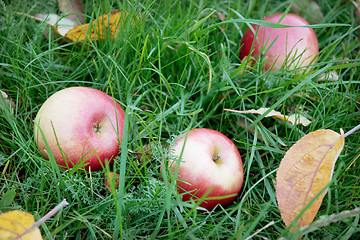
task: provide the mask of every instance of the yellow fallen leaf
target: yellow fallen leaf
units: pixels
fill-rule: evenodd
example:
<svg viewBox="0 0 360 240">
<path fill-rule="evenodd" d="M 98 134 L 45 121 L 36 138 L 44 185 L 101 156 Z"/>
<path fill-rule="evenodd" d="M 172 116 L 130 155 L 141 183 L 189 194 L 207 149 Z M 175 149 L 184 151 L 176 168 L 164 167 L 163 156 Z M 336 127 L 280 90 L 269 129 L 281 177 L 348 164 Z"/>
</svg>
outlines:
<svg viewBox="0 0 360 240">
<path fill-rule="evenodd" d="M 62 36 L 66 37 L 69 40 L 74 42 L 78 41 L 82 41 L 86 39 L 94 41 L 100 39 L 104 39 L 108 36 L 111 38 L 116 38 L 118 35 L 121 26 L 126 20 L 129 14 L 125 11 L 117 10 L 113 10 L 109 13 L 104 14 L 90 23 L 78 25 L 78 20 L 74 21 L 69 17 L 61 17 L 55 14 L 37 14 L 34 16 L 21 13 L 17 13 L 20 15 L 23 15 L 36 20 L 37 21 L 45 21 L 48 25 L 52 26 L 55 31 Z M 134 20 L 131 24 L 135 25 Z"/>
<path fill-rule="evenodd" d="M 41 240 L 43 239 L 40 232 L 39 228 L 35 228 L 31 231 L 18 238 L 21 235 L 35 223 L 34 217 L 30 214 L 19 210 L 12 211 L 6 212 L 0 215 L 0 235 L 1 239 L 14 240 L 12 239 L 27 240 Z"/>
<path fill-rule="evenodd" d="M 91 23 L 81 25 L 77 26 L 70 30 L 65 34 L 65 37 L 72 41 L 82 41 L 86 39 L 94 40 L 103 39 L 108 35 L 112 38 L 116 38 L 119 32 L 119 28 L 124 20 L 128 14 L 127 12 L 123 12 L 119 10 L 114 10 L 109 14 L 107 13 L 96 19 Z M 121 16 L 123 14 L 126 16 Z"/>
<path fill-rule="evenodd" d="M 305 117 L 299 114 L 293 114 L 289 116 L 283 114 L 277 111 L 273 110 L 272 110 L 264 117 L 274 117 L 283 120 L 285 120 L 293 125 L 295 125 L 299 124 L 305 126 L 309 125 L 312 122 L 309 120 Z M 263 115 L 270 108 L 261 108 L 257 109 L 254 109 L 241 111 L 229 109 L 223 109 L 226 111 L 244 114 L 254 114 Z"/>
<path fill-rule="evenodd" d="M 329 129 L 313 131 L 304 136 L 289 149 L 281 161 L 277 174 L 276 181 L 276 195 L 281 216 L 286 226 L 289 226 L 312 200 L 322 191 L 331 180 L 333 173 L 335 163 L 343 148 L 344 144 L 344 135 L 341 129 L 341 135 Z M 322 202 L 322 200 L 327 191 L 326 189 L 319 196 L 307 209 L 297 221 L 298 227 L 307 226 L 312 222 L 316 215 Z M 291 229 L 293 232 L 297 227 Z"/>
</svg>

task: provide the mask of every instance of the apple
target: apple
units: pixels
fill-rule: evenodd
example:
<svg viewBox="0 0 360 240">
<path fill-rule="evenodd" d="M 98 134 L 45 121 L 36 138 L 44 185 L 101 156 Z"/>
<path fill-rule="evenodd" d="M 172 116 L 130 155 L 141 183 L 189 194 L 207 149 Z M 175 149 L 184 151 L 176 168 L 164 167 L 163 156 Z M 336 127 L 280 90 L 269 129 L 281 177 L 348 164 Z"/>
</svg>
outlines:
<svg viewBox="0 0 360 240">
<path fill-rule="evenodd" d="M 172 156 L 167 165 L 169 172 L 174 172 L 177 176 L 176 182 L 178 191 L 182 196 L 182 200 L 185 201 L 192 199 L 196 202 L 202 201 L 199 206 L 209 210 L 214 209 L 218 204 L 225 206 L 231 203 L 236 197 L 242 188 L 243 180 L 243 163 L 239 152 L 235 145 L 231 140 L 221 133 L 211 129 L 201 128 L 191 130 L 186 134 L 175 141 L 175 145 L 170 148 Z M 211 198 L 219 198 L 217 199 L 209 199 Z"/>
<path fill-rule="evenodd" d="M 296 68 L 306 67 L 316 62 L 319 50 L 317 37 L 312 28 L 300 27 L 296 27 L 274 28 L 255 25 L 252 25 L 254 32 L 250 28 L 245 32 L 241 42 L 241 47 L 239 56 L 241 60 L 250 55 L 254 57 L 264 53 L 266 58 L 265 70 L 279 70 L 285 63 L 288 70 L 292 70 Z M 289 13 L 280 21 L 283 14 L 281 13 L 268 16 L 263 19 L 264 21 L 286 25 L 297 26 L 306 26 L 310 24 L 301 17 L 294 14 Z M 256 38 L 254 33 L 258 33 L 257 34 Z"/>
<path fill-rule="evenodd" d="M 48 98 L 40 108 L 36 116 L 34 129 L 36 145 L 44 157 L 49 158 L 47 150 L 43 136 L 44 136 L 56 161 L 59 165 L 71 168 L 80 162 L 84 163 L 84 170 L 100 170 L 105 164 L 105 160 L 111 164 L 114 158 L 119 152 L 119 141 L 121 142 L 123 134 L 124 112 L 120 105 L 110 96 L 99 90 L 87 87 L 71 87 L 59 91 Z"/>
</svg>

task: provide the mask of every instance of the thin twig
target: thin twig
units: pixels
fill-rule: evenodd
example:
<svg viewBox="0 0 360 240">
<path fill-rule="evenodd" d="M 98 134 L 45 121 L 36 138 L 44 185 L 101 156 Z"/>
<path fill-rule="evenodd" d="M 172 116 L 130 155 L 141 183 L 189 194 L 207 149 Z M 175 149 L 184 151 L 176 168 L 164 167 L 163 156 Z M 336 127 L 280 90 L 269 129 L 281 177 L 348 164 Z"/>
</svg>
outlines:
<svg viewBox="0 0 360 240">
<path fill-rule="evenodd" d="M 267 228 L 268 228 L 276 223 L 274 222 L 276 221 L 272 221 L 270 222 L 263 227 L 257 230 L 256 232 L 245 239 L 246 240 L 252 239 L 254 237 L 259 233 Z"/>
<path fill-rule="evenodd" d="M 356 208 L 351 210 L 345 210 L 339 213 L 335 213 L 325 217 L 325 216 L 322 217 L 317 220 L 310 225 L 308 226 L 301 227 L 300 231 L 304 234 L 306 234 L 314 231 L 322 227 L 328 226 L 329 224 L 337 222 L 346 219 L 352 218 L 360 215 L 360 206 Z"/>
<path fill-rule="evenodd" d="M 360 129 L 360 124 L 358 125 L 349 131 L 344 134 L 344 138 L 345 138 L 356 131 Z"/>
<path fill-rule="evenodd" d="M 34 229 L 37 228 L 46 221 L 53 216 L 60 210 L 64 207 L 70 204 L 65 199 L 61 202 L 49 212 L 40 219 L 33 224 L 32 227 L 31 227 L 21 234 L 22 235 L 17 236 L 16 240 L 19 239 L 21 239 L 21 237 L 30 232 Z"/>
</svg>

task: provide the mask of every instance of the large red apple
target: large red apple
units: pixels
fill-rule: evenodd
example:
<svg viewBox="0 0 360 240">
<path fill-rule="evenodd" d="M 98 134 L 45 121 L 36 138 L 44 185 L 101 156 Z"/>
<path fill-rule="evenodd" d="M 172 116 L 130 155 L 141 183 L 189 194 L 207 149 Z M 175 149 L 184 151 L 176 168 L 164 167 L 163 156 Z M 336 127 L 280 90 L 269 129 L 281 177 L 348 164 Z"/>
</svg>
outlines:
<svg viewBox="0 0 360 240">
<path fill-rule="evenodd" d="M 241 42 L 240 59 L 243 59 L 249 55 L 256 56 L 260 54 L 265 54 L 266 60 L 265 69 L 278 70 L 284 65 L 289 70 L 297 68 L 306 67 L 314 63 L 317 59 L 317 55 L 319 51 L 318 42 L 316 35 L 312 28 L 302 27 L 296 27 L 276 28 L 260 26 L 255 24 L 251 26 L 254 28 L 254 32 L 249 28 L 244 35 Z M 310 24 L 301 17 L 294 14 L 289 13 L 280 21 L 283 14 L 279 13 L 263 18 L 264 21 L 275 23 L 281 23 L 282 25 L 299 26 L 306 26 Z M 257 33 L 256 38 L 254 33 Z"/>
<path fill-rule="evenodd" d="M 112 162 L 113 158 L 119 153 L 119 141 L 121 142 L 123 133 L 124 113 L 120 105 L 110 96 L 101 91 L 87 87 L 70 87 L 57 92 L 48 98 L 41 107 L 35 119 L 35 141 L 39 149 L 44 156 L 49 159 L 44 140 L 40 131 L 41 130 L 57 163 L 62 166 L 72 167 L 80 162 L 85 163 L 84 169 L 100 170 L 106 161 Z"/>
<path fill-rule="evenodd" d="M 225 206 L 232 202 L 238 194 L 243 184 L 243 163 L 239 151 L 231 140 L 221 133 L 217 131 L 209 129 L 202 128 L 191 130 L 182 137 L 175 141 L 175 145 L 171 147 L 171 153 L 176 158 L 168 162 L 168 170 L 177 173 L 177 184 L 178 190 L 183 196 L 183 201 L 187 201 L 191 199 L 195 201 L 202 201 L 200 206 L 210 210 L 219 204 Z M 219 198 L 217 199 L 209 199 L 211 198 Z"/>
</svg>

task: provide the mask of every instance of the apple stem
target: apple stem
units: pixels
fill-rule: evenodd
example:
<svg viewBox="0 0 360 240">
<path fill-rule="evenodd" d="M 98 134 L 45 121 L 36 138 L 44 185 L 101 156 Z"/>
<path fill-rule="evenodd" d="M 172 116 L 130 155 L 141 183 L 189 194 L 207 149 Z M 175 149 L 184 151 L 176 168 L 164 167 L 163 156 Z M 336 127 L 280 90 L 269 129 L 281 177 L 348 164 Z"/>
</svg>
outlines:
<svg viewBox="0 0 360 240">
<path fill-rule="evenodd" d="M 214 162 L 216 161 L 220 158 L 220 154 L 216 154 L 215 157 L 213 154 L 212 158 Z"/>
</svg>

